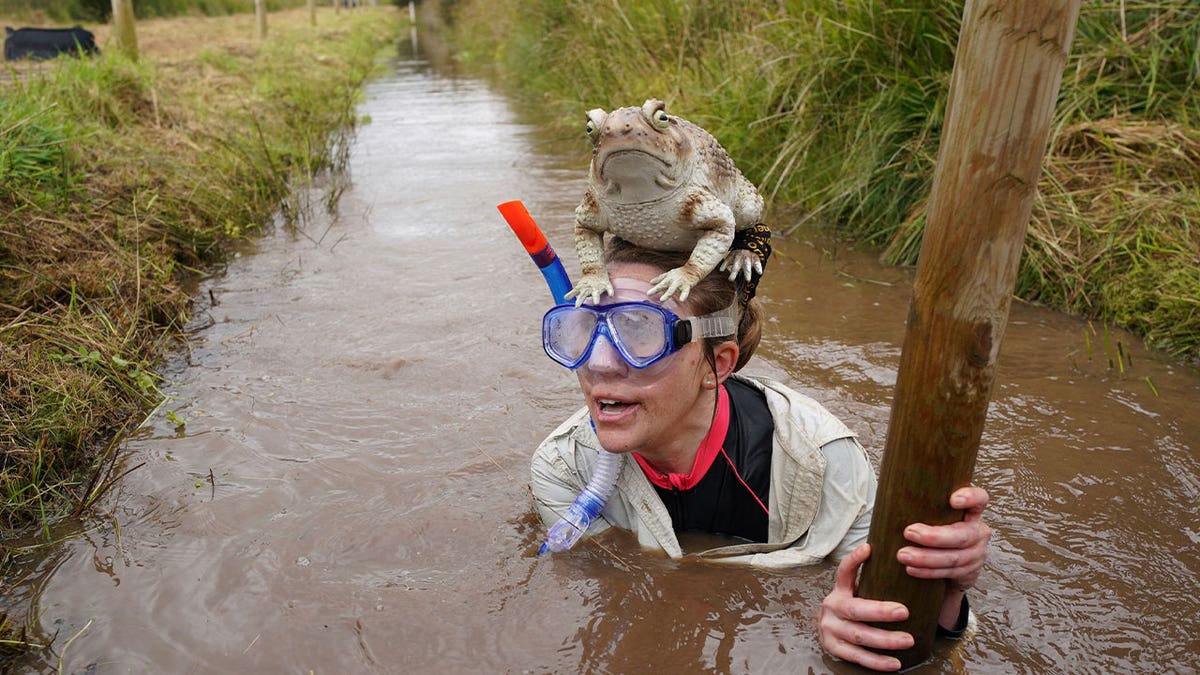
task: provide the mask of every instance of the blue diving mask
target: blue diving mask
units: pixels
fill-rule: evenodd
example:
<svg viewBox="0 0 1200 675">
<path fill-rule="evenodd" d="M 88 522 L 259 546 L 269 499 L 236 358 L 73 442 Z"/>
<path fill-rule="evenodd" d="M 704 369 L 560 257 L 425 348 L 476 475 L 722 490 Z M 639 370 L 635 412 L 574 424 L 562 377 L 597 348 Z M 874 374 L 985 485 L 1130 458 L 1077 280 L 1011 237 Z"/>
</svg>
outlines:
<svg viewBox="0 0 1200 675">
<path fill-rule="evenodd" d="M 737 329 L 737 302 L 717 312 L 697 317 L 681 318 L 663 307 L 647 301 L 577 306 L 570 304 L 557 305 L 545 314 L 543 320 L 543 346 L 549 358 L 570 369 L 576 369 L 587 361 L 594 348 L 599 335 L 603 335 L 629 365 L 636 369 L 644 369 L 677 351 L 690 342 L 704 338 L 734 336 Z"/>
</svg>

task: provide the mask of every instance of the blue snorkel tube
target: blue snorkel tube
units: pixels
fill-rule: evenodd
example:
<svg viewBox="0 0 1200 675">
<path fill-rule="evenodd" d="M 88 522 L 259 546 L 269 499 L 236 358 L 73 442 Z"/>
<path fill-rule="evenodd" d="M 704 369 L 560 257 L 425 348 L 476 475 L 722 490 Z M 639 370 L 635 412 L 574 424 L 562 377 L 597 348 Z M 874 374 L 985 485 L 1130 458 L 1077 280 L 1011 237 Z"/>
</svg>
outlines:
<svg viewBox="0 0 1200 675">
<path fill-rule="evenodd" d="M 539 555 L 548 551 L 559 552 L 569 550 L 584 534 L 592 522 L 599 517 L 614 489 L 621 467 L 621 455 L 601 450 L 589 481 L 570 507 L 550 529 L 546 540 L 539 549 Z M 557 304 L 565 304 L 572 285 L 559 258 L 524 206 L 520 201 L 508 201 L 497 207 L 544 277 Z"/>
</svg>

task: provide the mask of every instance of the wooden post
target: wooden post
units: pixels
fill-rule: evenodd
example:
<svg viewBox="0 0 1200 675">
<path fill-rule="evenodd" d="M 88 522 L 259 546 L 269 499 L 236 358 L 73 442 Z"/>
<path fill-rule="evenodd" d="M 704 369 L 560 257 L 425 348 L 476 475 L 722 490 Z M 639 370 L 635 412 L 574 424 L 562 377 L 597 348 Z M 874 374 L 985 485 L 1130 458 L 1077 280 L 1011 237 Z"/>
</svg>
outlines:
<svg viewBox="0 0 1200 675">
<path fill-rule="evenodd" d="M 113 33 L 116 43 L 117 49 L 133 61 L 137 61 L 139 56 L 135 27 L 135 19 L 131 0 L 112 0 L 113 28 Z"/>
<path fill-rule="evenodd" d="M 307 0 L 307 6 L 309 14 L 310 20 L 310 26 L 317 26 L 316 5 L 316 0 Z"/>
<path fill-rule="evenodd" d="M 255 14 L 256 18 L 257 36 L 259 40 L 265 39 L 267 35 L 267 17 L 266 0 L 254 0 Z"/>
<path fill-rule="evenodd" d="M 907 668 L 929 658 L 947 582 L 911 578 L 895 558 L 897 550 L 908 543 L 901 532 L 910 523 L 949 524 L 963 516 L 948 506 L 950 492 L 970 482 L 992 388 L 997 354 L 1004 331 L 1063 71 L 1082 0 L 967 0 L 954 64 L 945 119 L 883 457 L 869 540 L 873 552 L 862 572 L 858 592 L 861 597 L 902 602 L 911 610 L 908 621 L 880 625 L 910 632 L 916 641 L 911 649 L 894 653 Z"/>
</svg>

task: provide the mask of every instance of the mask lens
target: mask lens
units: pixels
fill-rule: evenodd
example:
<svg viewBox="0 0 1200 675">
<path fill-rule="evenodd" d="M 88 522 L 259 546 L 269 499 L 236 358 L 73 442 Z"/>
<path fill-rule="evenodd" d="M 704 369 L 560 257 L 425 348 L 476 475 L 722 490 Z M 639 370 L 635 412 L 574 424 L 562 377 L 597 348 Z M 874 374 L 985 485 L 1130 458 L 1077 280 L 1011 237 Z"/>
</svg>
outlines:
<svg viewBox="0 0 1200 675">
<path fill-rule="evenodd" d="M 550 311 L 545 317 L 543 328 L 543 340 L 547 353 L 556 361 L 568 367 L 574 367 L 587 351 L 595 330 L 598 318 L 595 313 L 585 308 L 564 307 Z"/>
<path fill-rule="evenodd" d="M 572 369 L 579 367 L 592 351 L 599 333 L 603 333 L 628 364 L 637 369 L 645 368 L 671 352 L 670 329 L 679 320 L 669 310 L 642 302 L 631 302 L 612 305 L 576 307 L 568 305 L 560 305 L 547 312 L 543 319 L 543 345 L 547 354 L 558 363 Z"/>
<path fill-rule="evenodd" d="M 613 312 L 609 316 L 609 326 L 616 335 L 621 350 L 634 366 L 642 366 L 663 354 L 668 348 L 666 317 L 660 312 L 645 306 L 629 306 Z"/>
</svg>

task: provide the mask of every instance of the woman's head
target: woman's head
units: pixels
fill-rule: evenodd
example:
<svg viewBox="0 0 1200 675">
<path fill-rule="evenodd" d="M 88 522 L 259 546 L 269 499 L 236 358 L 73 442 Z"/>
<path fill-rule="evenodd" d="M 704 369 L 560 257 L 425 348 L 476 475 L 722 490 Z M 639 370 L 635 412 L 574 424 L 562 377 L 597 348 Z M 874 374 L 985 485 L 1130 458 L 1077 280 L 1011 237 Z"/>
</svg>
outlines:
<svg viewBox="0 0 1200 675">
<path fill-rule="evenodd" d="M 740 295 L 737 283 L 729 280 L 725 273 L 715 270 L 692 287 L 684 304 L 690 311 L 689 316 L 697 316 L 720 311 L 734 302 Z M 631 264 L 647 265 L 663 272 L 684 265 L 687 261 L 689 253 L 650 250 L 636 246 L 622 239 L 614 237 L 609 239 L 605 254 L 606 266 L 610 267 Z M 738 344 L 738 357 L 733 368 L 734 372 L 740 370 L 753 355 L 761 338 L 762 326 L 762 312 L 757 301 L 752 299 L 745 305 L 739 305 L 739 322 L 736 336 L 727 338 L 706 338 L 705 343 L 708 362 L 712 365 L 713 348 L 721 342 L 732 340 Z"/>
<path fill-rule="evenodd" d="M 716 389 L 725 378 L 744 363 L 757 344 L 760 333 L 758 308 L 752 307 L 741 319 L 737 337 L 710 338 L 685 344 L 679 350 L 643 369 L 633 368 L 605 335 L 596 335 L 589 354 L 576 372 L 602 445 L 611 452 L 639 451 L 647 460 L 667 471 L 675 460 L 691 457 L 709 428 L 716 401 Z M 653 278 L 686 261 L 686 256 L 676 256 L 638 249 L 618 240 L 609 245 L 606 266 L 615 291 L 600 303 L 646 302 L 659 305 L 682 318 L 715 313 L 735 303 L 736 285 L 718 273 L 707 278 L 692 288 L 686 303 L 673 299 L 663 302 L 648 293 Z M 746 351 L 743 355 L 740 344 L 745 344 Z"/>
</svg>

